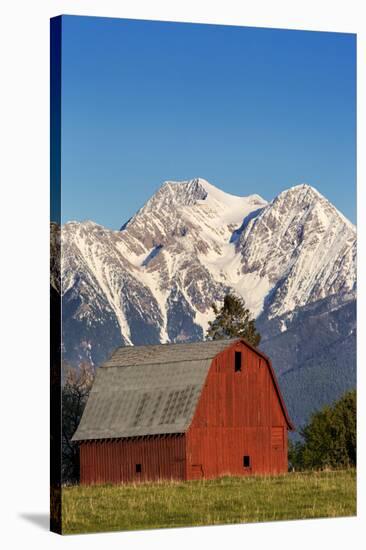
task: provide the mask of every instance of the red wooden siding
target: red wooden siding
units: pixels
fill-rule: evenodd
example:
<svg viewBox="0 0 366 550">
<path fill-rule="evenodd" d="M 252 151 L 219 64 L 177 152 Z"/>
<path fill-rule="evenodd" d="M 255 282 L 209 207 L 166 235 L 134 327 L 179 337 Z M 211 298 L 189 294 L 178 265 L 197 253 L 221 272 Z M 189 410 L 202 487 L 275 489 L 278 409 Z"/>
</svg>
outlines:
<svg viewBox="0 0 366 550">
<path fill-rule="evenodd" d="M 80 445 L 80 484 L 113 483 L 136 482 L 142 481 L 165 479 L 185 479 L 185 435 L 170 435 L 168 436 L 153 436 L 123 439 L 83 441 Z M 136 464 L 141 464 L 141 473 L 136 472 Z"/>
<path fill-rule="evenodd" d="M 273 381 L 268 363 L 253 350 L 240 343 L 220 353 L 212 362 L 199 402 L 195 415 L 187 434 L 187 479 L 194 479 L 197 475 L 197 464 L 201 466 L 205 479 L 225 474 L 246 475 L 254 473 L 278 473 L 287 471 L 287 422 Z M 235 372 L 234 350 L 241 351 L 242 357 L 241 371 Z M 244 456 L 250 456 L 250 467 L 244 468 Z"/>
</svg>

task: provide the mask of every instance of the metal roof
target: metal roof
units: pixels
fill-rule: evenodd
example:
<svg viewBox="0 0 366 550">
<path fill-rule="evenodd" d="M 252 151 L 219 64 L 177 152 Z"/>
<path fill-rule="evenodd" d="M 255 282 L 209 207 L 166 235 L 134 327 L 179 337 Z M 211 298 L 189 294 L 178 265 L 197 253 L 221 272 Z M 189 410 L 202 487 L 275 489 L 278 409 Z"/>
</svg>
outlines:
<svg viewBox="0 0 366 550">
<path fill-rule="evenodd" d="M 78 428 L 72 439 L 75 441 L 93 439 L 114 438 L 161 434 L 184 433 L 190 425 L 213 357 L 238 339 L 232 340 L 220 340 L 190 344 L 171 344 L 140 346 L 130 346 L 118 348 L 111 357 L 98 371 L 86 406 Z"/>
<path fill-rule="evenodd" d="M 238 337 L 234 339 L 219 340 L 190 343 L 164 344 L 157 345 L 135 346 L 123 346 L 117 349 L 113 354 L 110 359 L 103 364 L 102 368 L 114 366 L 125 366 L 170 363 L 174 362 L 213 358 L 220 352 L 234 342 L 238 341 Z"/>
</svg>

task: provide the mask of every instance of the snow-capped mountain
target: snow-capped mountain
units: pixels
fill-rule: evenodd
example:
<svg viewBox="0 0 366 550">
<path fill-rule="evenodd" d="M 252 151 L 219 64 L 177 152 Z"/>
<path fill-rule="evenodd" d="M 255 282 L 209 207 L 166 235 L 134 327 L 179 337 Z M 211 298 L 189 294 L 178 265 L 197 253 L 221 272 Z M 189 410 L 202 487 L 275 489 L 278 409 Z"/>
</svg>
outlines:
<svg viewBox="0 0 366 550">
<path fill-rule="evenodd" d="M 211 313 L 210 308 L 213 301 L 221 300 L 227 288 L 225 263 L 235 254 L 235 243 L 230 241 L 246 219 L 260 211 L 267 203 L 257 195 L 246 197 L 235 197 L 222 192 L 201 178 L 185 182 L 166 182 L 135 216 L 118 231 L 111 231 L 91 222 L 65 224 L 62 229 L 62 293 L 67 304 L 76 297 L 79 301 L 72 317 L 90 327 L 100 321 L 106 322 L 106 316 L 118 323 L 122 341 L 129 344 L 136 343 L 176 341 L 202 337 Z M 84 347 L 88 348 L 87 342 L 83 342 Z"/>
<path fill-rule="evenodd" d="M 112 231 L 91 222 L 65 224 L 62 229 L 62 293 L 64 297 L 75 296 L 80 302 L 73 313 L 73 318 L 91 325 L 107 316 L 113 318 L 118 325 L 122 340 L 126 343 L 177 341 L 201 336 L 207 327 L 208 320 L 212 317 L 211 303 L 221 299 L 228 287 L 242 295 L 254 316 L 265 312 L 269 318 L 290 312 L 295 308 L 339 292 L 349 292 L 355 289 L 356 232 L 354 227 L 315 189 L 307 185 L 300 185 L 283 192 L 270 203 L 255 195 L 236 197 L 223 192 L 201 178 L 185 182 L 166 182 L 120 231 Z"/>
<path fill-rule="evenodd" d="M 268 317 L 278 316 L 314 301 L 336 294 L 349 292 L 355 290 L 356 280 L 356 234 L 355 227 L 326 199 L 312 187 L 305 185 L 298 185 L 280 194 L 254 219 L 250 222 L 240 238 L 238 245 L 241 253 L 242 271 L 244 275 L 250 274 L 260 281 L 266 280 L 270 294 L 266 296 Z"/>
<path fill-rule="evenodd" d="M 113 231 L 91 222 L 70 222 L 62 226 L 61 290 L 63 307 L 63 345 L 64 359 L 74 364 L 86 359 L 98 365 L 120 344 L 141 344 L 202 339 L 212 315 L 211 303 L 221 301 L 230 288 L 241 295 L 261 326 L 263 345 L 269 353 L 283 333 L 291 334 L 291 323 L 308 317 L 308 307 L 319 302 L 332 304 L 318 315 L 328 315 L 336 306 L 355 301 L 356 279 L 356 229 L 325 197 L 309 185 L 298 185 L 281 193 L 269 203 L 256 194 L 240 197 L 227 194 L 200 177 L 192 180 L 179 182 L 167 181 L 119 231 Z M 339 322 L 336 330 L 327 341 L 332 342 L 344 328 Z"/>
</svg>

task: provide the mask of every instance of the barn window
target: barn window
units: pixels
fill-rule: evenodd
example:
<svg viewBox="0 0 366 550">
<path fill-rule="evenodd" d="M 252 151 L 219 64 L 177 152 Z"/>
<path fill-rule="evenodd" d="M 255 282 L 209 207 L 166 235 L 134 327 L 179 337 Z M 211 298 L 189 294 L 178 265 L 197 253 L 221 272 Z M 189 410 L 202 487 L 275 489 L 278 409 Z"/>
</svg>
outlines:
<svg viewBox="0 0 366 550">
<path fill-rule="evenodd" d="M 250 468 L 250 456 L 248 455 L 244 455 L 243 458 L 243 467 L 246 468 Z"/>
<path fill-rule="evenodd" d="M 141 464 L 136 464 L 136 473 L 140 473 L 142 472 L 142 468 Z"/>
<path fill-rule="evenodd" d="M 240 351 L 235 351 L 235 372 L 240 372 L 241 370 L 241 365 L 242 355 Z"/>
</svg>

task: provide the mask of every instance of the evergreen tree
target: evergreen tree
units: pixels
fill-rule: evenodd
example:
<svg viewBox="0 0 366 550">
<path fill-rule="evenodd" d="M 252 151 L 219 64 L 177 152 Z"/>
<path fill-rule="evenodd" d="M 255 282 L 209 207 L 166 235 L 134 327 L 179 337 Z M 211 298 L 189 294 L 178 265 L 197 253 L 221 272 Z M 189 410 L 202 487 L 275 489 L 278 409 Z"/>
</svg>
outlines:
<svg viewBox="0 0 366 550">
<path fill-rule="evenodd" d="M 243 299 L 230 293 L 225 296 L 223 304 L 219 310 L 215 304 L 211 305 L 216 316 L 214 320 L 209 322 L 209 327 L 207 331 L 207 339 L 211 340 L 222 339 L 228 339 L 238 337 L 242 337 L 255 347 L 259 345 L 261 338 L 255 327 L 255 322 L 252 318 L 249 309 L 245 308 L 245 303 Z"/>
</svg>

